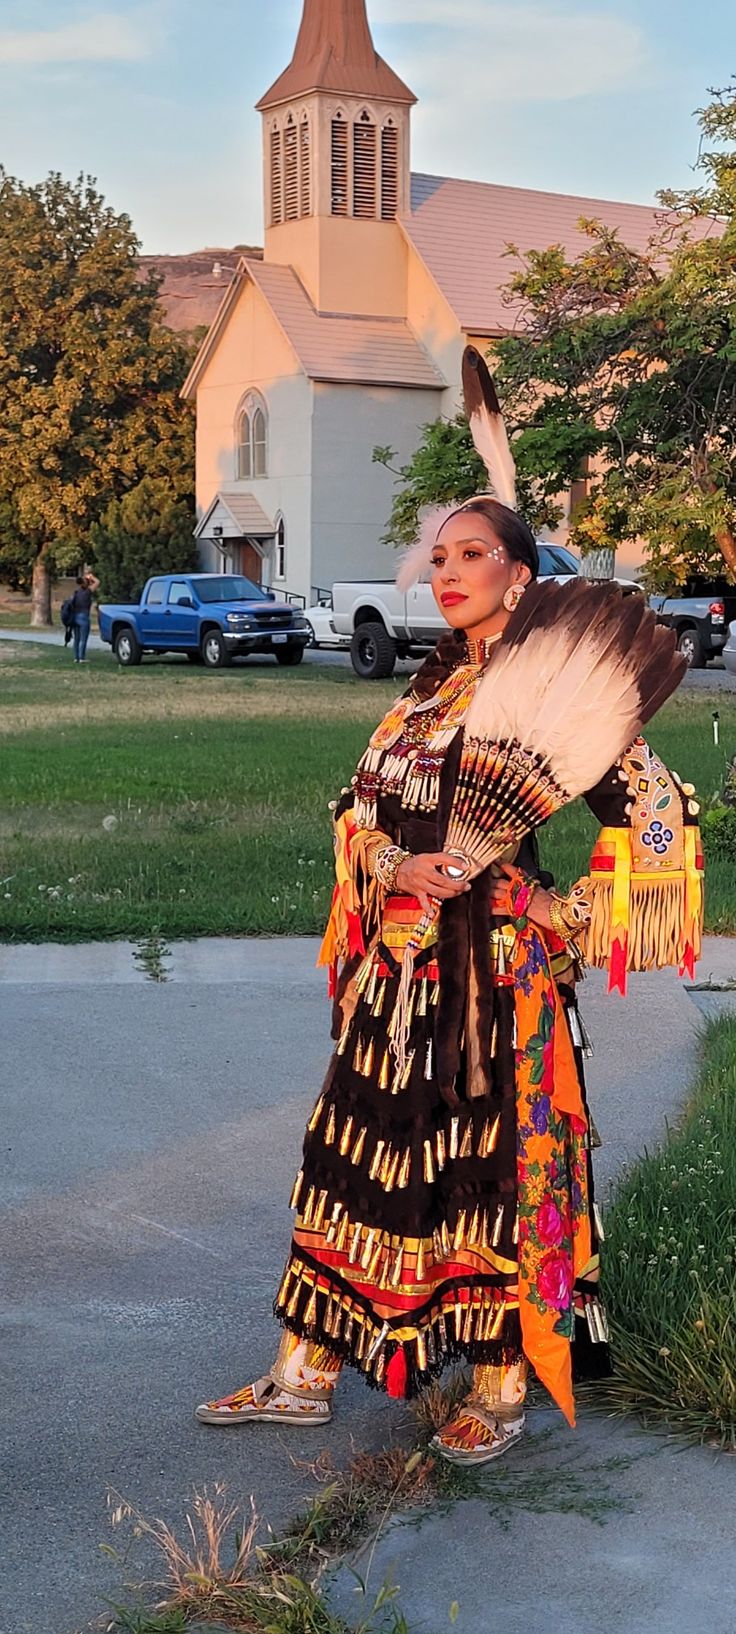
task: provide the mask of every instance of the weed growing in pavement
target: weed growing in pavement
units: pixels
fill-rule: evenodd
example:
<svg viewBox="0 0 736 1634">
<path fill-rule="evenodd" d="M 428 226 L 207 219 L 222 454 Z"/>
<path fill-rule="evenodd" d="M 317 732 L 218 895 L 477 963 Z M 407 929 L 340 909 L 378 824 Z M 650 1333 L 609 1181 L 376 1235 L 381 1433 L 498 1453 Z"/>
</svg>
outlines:
<svg viewBox="0 0 736 1634">
<path fill-rule="evenodd" d="M 150 935 L 139 943 L 133 954 L 134 960 L 144 972 L 148 980 L 158 983 L 164 983 L 169 979 L 165 960 L 171 957 L 171 950 L 167 945 L 158 927 L 154 927 Z"/>
<path fill-rule="evenodd" d="M 184 1630 L 201 1630 L 201 1634 L 219 1634 L 225 1630 L 240 1630 L 244 1634 L 409 1634 L 408 1625 L 396 1603 L 398 1591 L 386 1584 L 376 1595 L 367 1616 L 357 1625 L 349 1625 L 330 1610 L 321 1583 L 325 1558 L 310 1556 L 313 1569 L 309 1580 L 277 1557 L 273 1547 L 260 1547 L 256 1541 L 260 1523 L 253 1507 L 247 1516 L 231 1501 L 220 1484 L 211 1491 L 195 1495 L 186 1517 L 186 1529 L 182 1539 L 163 1520 L 149 1520 L 124 1500 L 113 1500 L 112 1523 L 131 1522 L 135 1535 L 154 1545 L 164 1575 L 149 1587 L 161 1597 L 152 1611 L 141 1605 L 117 1607 L 108 1634 L 183 1634 Z"/>
<path fill-rule="evenodd" d="M 704 1032 L 701 1077 L 685 1115 L 659 1151 L 637 1161 L 619 1188 L 607 1217 L 604 1280 L 616 1366 L 615 1376 L 596 1387 L 597 1397 L 618 1412 L 636 1412 L 647 1422 L 669 1426 L 697 1440 L 736 1452 L 736 1018 L 732 1016 L 713 1021 Z"/>
<path fill-rule="evenodd" d="M 432 1455 L 431 1436 L 446 1423 L 467 1390 L 467 1378 L 460 1370 L 444 1385 L 436 1384 L 411 1408 L 403 1426 L 405 1440 L 375 1453 L 355 1451 L 346 1470 L 336 1469 L 325 1453 L 312 1464 L 294 1463 L 319 1485 L 317 1491 L 283 1532 L 262 1542 L 254 1509 L 244 1518 L 221 1486 L 195 1497 L 186 1518 L 184 1542 L 162 1520 L 148 1521 L 128 1503 L 112 1499 L 114 1523 L 131 1522 L 135 1534 L 152 1542 L 164 1568 L 162 1578 L 150 1586 L 160 1597 L 153 1613 L 138 1609 L 119 1611 L 112 1628 L 128 1634 L 180 1634 L 180 1628 L 237 1629 L 250 1634 L 410 1634 L 397 1602 L 397 1590 L 383 1586 L 375 1595 L 366 1618 L 357 1625 L 348 1625 L 329 1608 L 329 1574 L 348 1555 L 361 1570 L 361 1585 L 367 1594 L 376 1547 L 389 1521 L 420 1526 L 430 1513 L 446 1513 L 461 1500 L 481 1501 L 490 1515 L 505 1530 L 519 1511 L 575 1513 L 601 1525 L 614 1510 L 627 1509 L 630 1499 L 613 1488 L 613 1478 L 630 1467 L 631 1458 L 613 1458 L 581 1467 L 578 1450 L 560 1454 L 559 1440 L 552 1431 L 534 1434 L 514 1449 L 513 1457 L 486 1470 L 465 1471 Z"/>
</svg>

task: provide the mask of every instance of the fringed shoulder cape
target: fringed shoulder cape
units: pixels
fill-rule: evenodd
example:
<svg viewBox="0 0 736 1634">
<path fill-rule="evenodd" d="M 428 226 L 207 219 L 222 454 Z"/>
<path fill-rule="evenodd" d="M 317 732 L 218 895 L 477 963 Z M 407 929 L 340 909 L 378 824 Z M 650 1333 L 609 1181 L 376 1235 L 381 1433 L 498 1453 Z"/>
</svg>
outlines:
<svg viewBox="0 0 736 1634">
<path fill-rule="evenodd" d="M 487 876 L 481 875 L 469 893 L 446 904 L 416 957 L 406 1064 L 399 1073 L 391 1043 L 403 948 L 422 914 L 416 898 L 385 894 L 371 868 L 380 837 L 415 853 L 439 849 L 462 721 L 484 668 L 459 647 L 458 659 L 427 698 L 410 689 L 381 722 L 334 814 L 337 881 L 321 959 L 331 970 L 336 1046 L 323 1087 L 307 1125 L 303 1159 L 291 1200 L 297 1211 L 292 1247 L 274 1307 L 280 1320 L 295 1333 L 323 1344 L 392 1395 L 413 1394 L 454 1359 L 496 1364 L 526 1357 L 569 1420 L 574 1423 L 573 1378 L 608 1372 L 606 1320 L 598 1295 L 600 1220 L 594 1201 L 590 1123 L 582 1069 L 587 1042 L 575 999 L 575 962 L 568 947 L 551 933 L 490 917 Z M 673 776 L 641 740 L 586 798 L 602 826 L 591 863 L 592 913 L 585 952 L 590 963 L 609 966 L 611 985 L 624 991 L 627 972 L 671 963 L 691 971 L 700 946 L 702 863 L 693 790 Z M 524 840 L 517 862 L 529 875 L 541 878 L 535 838 Z"/>
</svg>

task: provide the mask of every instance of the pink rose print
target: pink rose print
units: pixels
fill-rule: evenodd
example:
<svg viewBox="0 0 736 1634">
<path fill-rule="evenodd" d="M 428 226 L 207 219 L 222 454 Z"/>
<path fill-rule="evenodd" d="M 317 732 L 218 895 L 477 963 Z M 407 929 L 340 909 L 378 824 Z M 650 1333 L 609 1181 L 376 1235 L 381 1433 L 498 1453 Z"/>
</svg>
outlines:
<svg viewBox="0 0 736 1634">
<path fill-rule="evenodd" d="M 537 1213 L 536 1222 L 538 1235 L 542 1243 L 546 1246 L 558 1246 L 562 1240 L 564 1233 L 564 1222 L 555 1202 L 551 1197 L 546 1197 L 542 1203 Z"/>
<path fill-rule="evenodd" d="M 547 1255 L 540 1265 L 537 1281 L 538 1291 L 545 1303 L 560 1311 L 568 1309 L 572 1290 L 572 1267 L 569 1255 L 555 1251 Z"/>
</svg>

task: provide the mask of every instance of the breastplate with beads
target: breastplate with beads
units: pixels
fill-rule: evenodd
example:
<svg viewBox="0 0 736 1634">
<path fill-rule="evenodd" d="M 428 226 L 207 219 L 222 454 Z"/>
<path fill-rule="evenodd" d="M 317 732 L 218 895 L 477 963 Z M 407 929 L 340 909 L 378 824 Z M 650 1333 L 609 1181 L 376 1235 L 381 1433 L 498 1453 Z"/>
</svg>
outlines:
<svg viewBox="0 0 736 1634">
<path fill-rule="evenodd" d="M 413 812 L 430 812 L 436 809 L 439 799 L 440 777 L 446 754 L 457 731 L 463 724 L 475 691 L 484 671 L 484 664 L 476 662 L 463 662 L 454 669 L 431 698 L 420 703 L 411 695 L 397 700 L 374 732 L 352 780 L 355 796 L 354 813 L 360 827 L 377 828 L 377 803 L 380 796 L 397 796 L 405 808 Z"/>
</svg>

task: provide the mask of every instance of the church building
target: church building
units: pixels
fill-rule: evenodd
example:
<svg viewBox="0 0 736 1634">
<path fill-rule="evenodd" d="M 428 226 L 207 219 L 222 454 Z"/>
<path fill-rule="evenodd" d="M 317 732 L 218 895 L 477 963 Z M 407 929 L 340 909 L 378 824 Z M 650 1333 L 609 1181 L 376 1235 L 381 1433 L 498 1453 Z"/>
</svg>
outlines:
<svg viewBox="0 0 736 1634">
<path fill-rule="evenodd" d="M 258 582 L 309 600 L 338 579 L 394 576 L 395 552 L 381 542 L 390 513 L 394 478 L 371 458 L 376 445 L 394 447 L 399 465 L 411 459 L 427 422 L 458 412 L 462 350 L 470 340 L 484 352 L 514 321 L 501 296 L 509 280 L 508 242 L 525 250 L 560 243 L 571 253 L 584 245 L 577 223 L 582 216 L 603 218 L 633 249 L 644 249 L 655 225 L 654 209 L 410 172 L 412 92 L 375 51 L 364 0 L 306 0 L 292 63 L 261 99 L 265 230 L 264 259 L 242 258 L 185 384 L 184 395 L 197 403 L 197 535 L 204 570 L 241 571 Z"/>
</svg>

